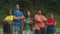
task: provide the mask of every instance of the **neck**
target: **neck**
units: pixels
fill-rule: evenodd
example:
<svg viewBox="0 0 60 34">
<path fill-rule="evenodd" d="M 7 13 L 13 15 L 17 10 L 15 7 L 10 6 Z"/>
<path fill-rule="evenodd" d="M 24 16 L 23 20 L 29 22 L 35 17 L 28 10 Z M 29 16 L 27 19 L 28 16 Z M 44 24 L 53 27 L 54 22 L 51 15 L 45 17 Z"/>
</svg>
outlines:
<svg viewBox="0 0 60 34">
<path fill-rule="evenodd" d="M 53 19 L 52 17 L 52 19 L 50 18 L 52 21 Z"/>
<path fill-rule="evenodd" d="M 20 10 L 15 10 L 18 11 Z"/>
<path fill-rule="evenodd" d="M 40 15 L 42 14 L 37 14 Z"/>
<path fill-rule="evenodd" d="M 29 15 L 28 17 L 30 17 Z"/>
<path fill-rule="evenodd" d="M 11 16 L 10 14 L 9 16 Z"/>
</svg>

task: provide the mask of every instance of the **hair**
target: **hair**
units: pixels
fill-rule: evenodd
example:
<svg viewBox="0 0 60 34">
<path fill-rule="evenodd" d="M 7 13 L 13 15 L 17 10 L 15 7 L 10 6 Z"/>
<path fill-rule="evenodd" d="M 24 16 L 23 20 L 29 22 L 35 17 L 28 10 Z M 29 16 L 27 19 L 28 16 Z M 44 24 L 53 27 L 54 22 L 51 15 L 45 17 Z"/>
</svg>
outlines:
<svg viewBox="0 0 60 34">
<path fill-rule="evenodd" d="M 36 10 L 36 14 L 37 14 L 39 10 L 40 10 L 42 9 L 38 9 Z"/>
<path fill-rule="evenodd" d="M 18 5 L 20 4 L 15 4 Z"/>
<path fill-rule="evenodd" d="M 51 13 L 49 15 L 50 18 L 50 15 L 54 15 L 53 16 L 55 15 Z M 52 18 L 55 19 L 54 17 Z"/>
<path fill-rule="evenodd" d="M 9 15 L 9 11 L 11 10 L 13 16 L 13 10 L 10 9 L 7 11 L 8 16 Z"/>
<path fill-rule="evenodd" d="M 50 13 L 49 16 L 54 14 Z"/>
<path fill-rule="evenodd" d="M 31 14 L 31 11 L 30 10 L 27 10 L 27 13 L 29 11 Z M 26 12 L 26 18 L 28 18 L 28 16 Z M 32 16 L 33 15 L 30 15 L 30 19 Z"/>
<path fill-rule="evenodd" d="M 37 9 L 37 11 L 41 10 L 42 9 Z"/>
</svg>

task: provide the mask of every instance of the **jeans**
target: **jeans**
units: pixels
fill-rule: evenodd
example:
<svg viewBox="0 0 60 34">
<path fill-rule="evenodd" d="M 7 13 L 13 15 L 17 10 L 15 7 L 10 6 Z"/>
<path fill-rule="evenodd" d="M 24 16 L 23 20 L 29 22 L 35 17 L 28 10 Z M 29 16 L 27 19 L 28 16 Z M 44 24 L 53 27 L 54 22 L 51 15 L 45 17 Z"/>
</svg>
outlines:
<svg viewBox="0 0 60 34">
<path fill-rule="evenodd" d="M 22 34 L 22 26 L 20 25 L 11 25 L 11 27 L 10 34 L 15 34 L 13 33 L 18 32 L 18 34 Z"/>
<path fill-rule="evenodd" d="M 56 33 L 56 28 L 54 27 L 49 27 L 47 26 L 46 30 L 46 34 L 54 34 L 55 31 Z"/>
<path fill-rule="evenodd" d="M 45 28 L 40 28 L 40 34 L 45 34 Z"/>
<path fill-rule="evenodd" d="M 35 30 L 35 34 L 40 34 L 40 30 Z"/>
</svg>

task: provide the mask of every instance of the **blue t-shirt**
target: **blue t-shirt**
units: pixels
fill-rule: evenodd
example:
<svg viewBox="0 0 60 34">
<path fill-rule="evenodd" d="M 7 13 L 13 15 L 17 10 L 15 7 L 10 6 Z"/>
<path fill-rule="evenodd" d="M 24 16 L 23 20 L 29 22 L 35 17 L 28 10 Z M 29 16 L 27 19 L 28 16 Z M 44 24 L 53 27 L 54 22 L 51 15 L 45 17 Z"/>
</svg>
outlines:
<svg viewBox="0 0 60 34">
<path fill-rule="evenodd" d="M 17 17 L 21 17 L 23 14 L 21 11 L 17 11 L 15 10 L 13 14 L 13 15 Z M 14 20 L 14 24 L 17 25 L 22 25 L 22 20 Z"/>
</svg>

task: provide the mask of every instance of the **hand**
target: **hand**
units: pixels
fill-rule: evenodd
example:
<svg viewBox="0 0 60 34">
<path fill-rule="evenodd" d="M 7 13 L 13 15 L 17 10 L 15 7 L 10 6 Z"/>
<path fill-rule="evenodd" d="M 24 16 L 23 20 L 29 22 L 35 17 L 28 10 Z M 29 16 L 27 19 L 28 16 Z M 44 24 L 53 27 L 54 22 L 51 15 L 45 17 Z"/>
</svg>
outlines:
<svg viewBox="0 0 60 34">
<path fill-rule="evenodd" d="M 14 17 L 15 20 L 19 20 L 19 18 L 15 16 Z"/>
<path fill-rule="evenodd" d="M 47 25 L 56 25 L 54 23 L 50 23 Z"/>
<path fill-rule="evenodd" d="M 42 21 L 46 22 L 47 20 L 47 18 L 42 18 L 41 17 Z"/>
<path fill-rule="evenodd" d="M 28 24 L 29 24 L 29 22 L 25 22 Z"/>
<path fill-rule="evenodd" d="M 18 19 L 24 19 L 24 18 L 23 14 L 20 18 L 19 16 Z"/>
<path fill-rule="evenodd" d="M 10 20 L 5 20 L 6 23 L 10 23 Z"/>
</svg>

